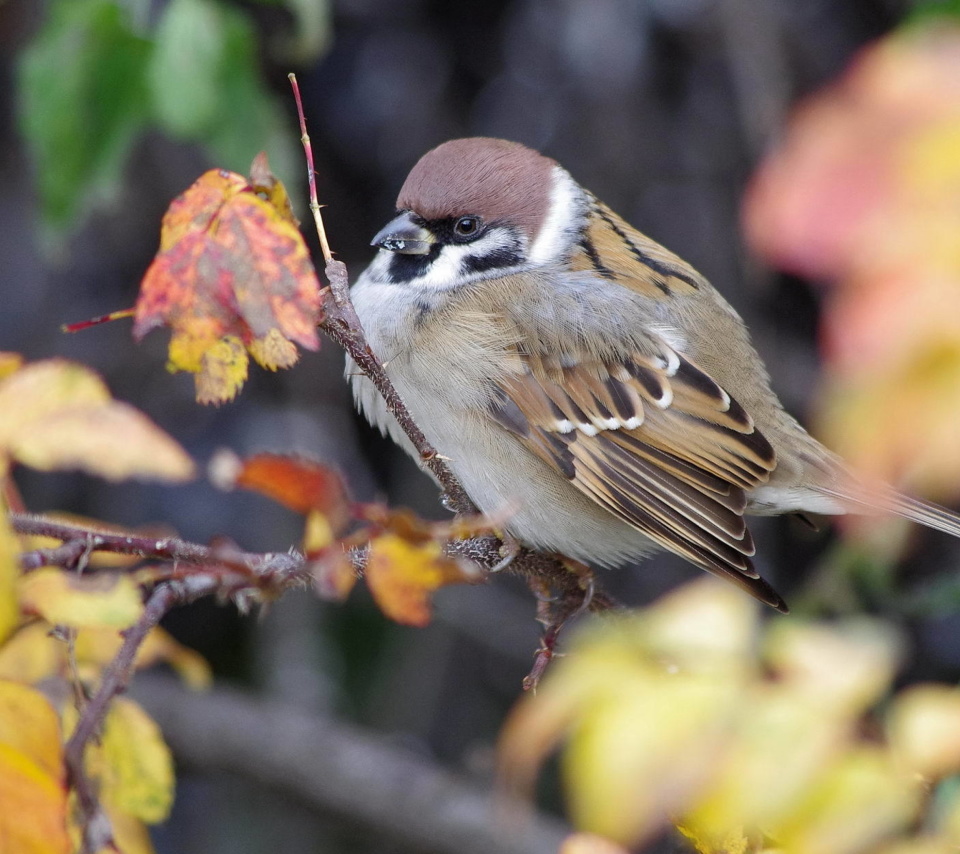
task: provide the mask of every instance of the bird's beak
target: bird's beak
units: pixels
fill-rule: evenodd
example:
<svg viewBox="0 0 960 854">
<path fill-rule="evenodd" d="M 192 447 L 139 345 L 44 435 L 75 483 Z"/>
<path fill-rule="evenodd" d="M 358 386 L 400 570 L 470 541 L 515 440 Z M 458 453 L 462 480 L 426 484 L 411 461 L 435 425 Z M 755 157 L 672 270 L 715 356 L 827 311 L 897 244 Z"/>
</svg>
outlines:
<svg viewBox="0 0 960 854">
<path fill-rule="evenodd" d="M 415 222 L 412 213 L 408 211 L 400 214 L 379 231 L 373 239 L 371 245 L 393 252 L 403 254 L 420 255 L 429 253 L 435 241 L 434 235 L 427 229 Z"/>
</svg>

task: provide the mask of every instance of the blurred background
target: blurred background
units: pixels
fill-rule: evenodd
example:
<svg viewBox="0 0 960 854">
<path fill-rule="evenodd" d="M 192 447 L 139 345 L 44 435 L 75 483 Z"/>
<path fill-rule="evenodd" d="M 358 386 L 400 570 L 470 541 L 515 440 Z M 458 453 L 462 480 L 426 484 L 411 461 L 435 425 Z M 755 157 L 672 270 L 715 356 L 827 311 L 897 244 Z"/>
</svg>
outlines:
<svg viewBox="0 0 960 854">
<path fill-rule="evenodd" d="M 164 332 L 135 347 L 124 321 L 67 336 L 59 325 L 130 306 L 157 246 L 160 219 L 170 201 L 213 165 L 245 173 L 254 154 L 263 148 L 305 215 L 306 182 L 286 73 L 297 72 L 303 92 L 330 244 L 355 277 L 371 256 L 370 237 L 389 219 L 402 178 L 422 153 L 448 138 L 473 135 L 502 136 L 541 149 L 631 222 L 703 271 L 743 315 L 786 406 L 803 420 L 817 382 L 818 292 L 810 284 L 766 270 L 744 250 L 738 219 L 743 190 L 760 156 L 776 139 L 793 104 L 837 75 L 863 45 L 893 29 L 913 8 L 907 0 L 489 0 L 473 3 L 418 0 L 128 0 L 0 1 L 0 347 L 36 359 L 62 354 L 102 372 L 115 395 L 147 412 L 203 464 L 217 448 L 303 452 L 339 467 L 358 499 L 380 498 L 443 518 L 429 479 L 354 414 L 341 374 L 342 355 L 330 341 L 291 370 L 270 375 L 256 368 L 237 401 L 214 409 L 196 405 L 191 377 L 167 373 Z M 210 660 L 221 683 L 343 727 L 343 738 L 377 736 L 377 744 L 486 788 L 492 776 L 495 738 L 539 642 L 533 597 L 518 581 L 503 577 L 487 587 L 443 590 L 433 626 L 421 631 L 389 624 L 359 589 L 345 605 L 321 604 L 308 592 L 290 594 L 263 613 L 241 616 L 231 607 L 204 602 L 171 615 L 166 627 Z M 299 789 L 198 750 L 177 718 L 168 734 L 182 770 L 174 816 L 154 837 L 160 852 L 363 852 L 468 850 L 399 829 L 406 817 L 382 821 Z M 960 620 L 908 607 L 896 591 L 920 588 L 957 561 L 958 545 L 945 537 L 917 531 L 908 561 L 897 569 L 856 566 L 827 530 L 815 532 L 790 519 L 757 522 L 758 568 L 801 612 L 873 611 L 903 626 L 912 641 L 908 678 L 956 679 L 960 672 Z M 283 550 L 299 540 L 302 520 L 255 495 L 221 494 L 206 482 L 175 488 L 106 483 L 81 475 L 22 473 L 18 479 L 31 510 L 63 509 L 130 526 L 162 521 L 192 541 L 225 535 L 249 550 Z M 696 572 L 683 562 L 660 555 L 634 570 L 605 575 L 608 590 L 624 603 L 642 605 Z M 519 850 L 547 851 L 544 833 Z M 544 810 L 560 809 L 548 781 Z M 142 87 L 128 72 L 148 64 Z"/>
</svg>

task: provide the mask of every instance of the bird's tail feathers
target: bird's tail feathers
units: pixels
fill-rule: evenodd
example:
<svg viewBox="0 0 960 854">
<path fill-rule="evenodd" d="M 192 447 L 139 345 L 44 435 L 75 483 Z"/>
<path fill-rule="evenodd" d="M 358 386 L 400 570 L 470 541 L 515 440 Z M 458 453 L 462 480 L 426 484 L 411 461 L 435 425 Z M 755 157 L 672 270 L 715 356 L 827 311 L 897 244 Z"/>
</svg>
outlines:
<svg viewBox="0 0 960 854">
<path fill-rule="evenodd" d="M 887 486 L 870 489 L 864 487 L 840 488 L 821 486 L 817 490 L 825 495 L 834 498 L 847 507 L 849 512 L 869 515 L 877 513 L 891 513 L 928 527 L 960 538 L 960 514 L 937 504 L 910 497 Z"/>
</svg>

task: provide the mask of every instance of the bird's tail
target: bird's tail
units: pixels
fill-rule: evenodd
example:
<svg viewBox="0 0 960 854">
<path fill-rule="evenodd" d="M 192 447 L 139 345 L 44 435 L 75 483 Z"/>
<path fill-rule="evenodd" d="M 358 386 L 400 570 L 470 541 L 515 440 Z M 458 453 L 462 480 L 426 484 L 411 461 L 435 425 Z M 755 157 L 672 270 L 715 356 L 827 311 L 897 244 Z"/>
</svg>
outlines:
<svg viewBox="0 0 960 854">
<path fill-rule="evenodd" d="M 869 489 L 865 487 L 840 488 L 821 486 L 817 490 L 825 495 L 836 499 L 852 513 L 861 513 L 867 515 L 879 513 L 892 513 L 933 529 L 955 536 L 960 538 L 960 514 L 942 506 L 905 495 L 887 486 Z"/>
</svg>

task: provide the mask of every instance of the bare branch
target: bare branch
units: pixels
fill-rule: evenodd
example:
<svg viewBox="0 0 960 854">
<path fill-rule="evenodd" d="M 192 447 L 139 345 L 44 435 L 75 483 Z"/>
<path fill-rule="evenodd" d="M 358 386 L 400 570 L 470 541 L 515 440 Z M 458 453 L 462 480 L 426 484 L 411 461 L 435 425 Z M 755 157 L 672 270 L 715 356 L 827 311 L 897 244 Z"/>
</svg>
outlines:
<svg viewBox="0 0 960 854">
<path fill-rule="evenodd" d="M 150 597 L 138 622 L 125 632 L 123 645 L 104 673 L 97 692 L 80 712 L 80 716 L 75 730 L 66 744 L 64 756 L 69 783 L 77 794 L 83 832 L 82 854 L 91 854 L 113 844 L 112 829 L 101 805 L 93 784 L 84 770 L 84 752 L 91 738 L 100 731 L 111 703 L 116 696 L 125 690 L 132 675 L 137 652 L 150 630 L 156 626 L 167 611 L 181 599 L 176 588 L 170 583 L 157 587 Z"/>
<path fill-rule="evenodd" d="M 246 553 L 231 544 L 203 545 L 186 541 L 176 537 L 148 537 L 136 534 L 103 531 L 34 514 L 12 513 L 8 517 L 15 531 L 21 534 L 60 539 L 64 545 L 56 549 L 44 549 L 28 552 L 21 556 L 21 568 L 28 571 L 44 565 L 65 566 L 64 560 L 75 554 L 81 555 L 86 551 L 99 551 L 137 556 L 203 567 L 208 572 L 219 568 L 227 571 L 219 575 L 222 587 L 253 586 L 281 590 L 293 584 L 302 583 L 307 580 L 303 556 L 295 552 L 277 553 Z M 54 558 L 52 564 L 44 562 L 49 556 Z"/>
</svg>

